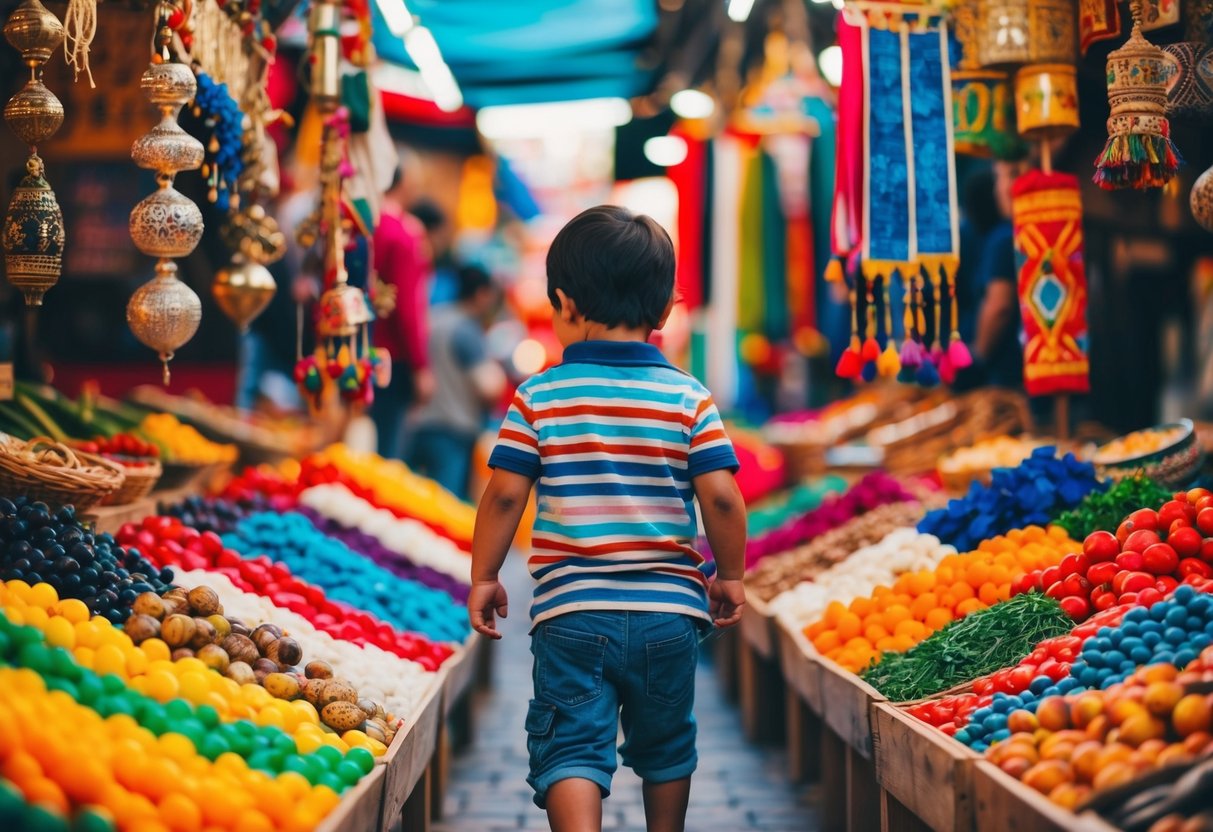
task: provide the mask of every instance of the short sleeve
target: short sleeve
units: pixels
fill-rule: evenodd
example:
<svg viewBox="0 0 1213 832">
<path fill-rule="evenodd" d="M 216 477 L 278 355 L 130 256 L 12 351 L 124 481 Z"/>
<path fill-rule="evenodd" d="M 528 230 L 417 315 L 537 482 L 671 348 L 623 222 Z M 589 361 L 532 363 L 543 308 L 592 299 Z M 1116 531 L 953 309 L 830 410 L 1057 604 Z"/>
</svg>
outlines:
<svg viewBox="0 0 1213 832">
<path fill-rule="evenodd" d="M 496 445 L 490 456 L 488 464 L 490 468 L 507 470 L 537 480 L 542 472 L 537 433 L 533 426 L 534 415 L 523 393 L 520 389 L 515 395 L 501 428 Z"/>
<path fill-rule="evenodd" d="M 719 470 L 738 471 L 740 465 L 719 413 L 710 396 L 706 396 L 698 405 L 691 430 L 688 463 L 689 476 L 694 477 Z"/>
<path fill-rule="evenodd" d="M 486 360 L 486 352 L 483 334 L 475 323 L 469 320 L 463 322 L 455 328 L 452 338 L 453 353 L 461 369 L 470 369 L 479 365 Z"/>
</svg>

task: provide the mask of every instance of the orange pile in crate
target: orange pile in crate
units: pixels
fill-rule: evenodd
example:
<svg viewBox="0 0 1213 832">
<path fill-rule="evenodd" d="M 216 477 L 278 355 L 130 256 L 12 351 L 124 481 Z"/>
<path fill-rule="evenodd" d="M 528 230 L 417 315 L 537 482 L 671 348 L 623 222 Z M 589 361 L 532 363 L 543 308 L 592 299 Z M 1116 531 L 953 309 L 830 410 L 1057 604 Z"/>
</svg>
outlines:
<svg viewBox="0 0 1213 832">
<path fill-rule="evenodd" d="M 805 633 L 819 652 L 853 672 L 859 672 L 887 651 L 904 652 L 951 621 L 1009 598 L 1012 584 L 1021 574 L 1057 564 L 1068 553 L 1081 551 L 1081 545 L 1069 538 L 1062 528 L 1031 526 L 983 541 L 975 551 L 944 558 L 935 569 L 902 574 L 892 587 L 878 586 L 869 597 L 856 598 L 847 606 L 837 602 L 830 604 L 822 618 L 805 629 Z"/>
</svg>

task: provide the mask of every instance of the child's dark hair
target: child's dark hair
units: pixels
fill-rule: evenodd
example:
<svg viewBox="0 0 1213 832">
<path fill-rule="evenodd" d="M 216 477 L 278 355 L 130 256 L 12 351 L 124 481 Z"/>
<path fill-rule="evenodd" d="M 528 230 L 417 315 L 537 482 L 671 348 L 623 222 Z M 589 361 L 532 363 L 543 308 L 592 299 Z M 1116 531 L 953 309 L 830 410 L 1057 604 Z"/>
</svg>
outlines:
<svg viewBox="0 0 1213 832">
<path fill-rule="evenodd" d="M 493 286 L 492 278 L 486 270 L 476 264 L 468 264 L 459 267 L 457 271 L 457 300 L 462 301 L 470 299 L 483 289 Z"/>
<path fill-rule="evenodd" d="M 585 318 L 608 327 L 620 326 L 657 328 L 673 293 L 675 276 L 675 262 L 673 244 L 667 232 L 649 216 L 635 214 L 619 206 L 601 205 L 585 211 L 569 222 L 554 238 L 547 256 L 548 295 L 554 307 L 559 310 L 561 304 L 555 290 L 560 289 L 575 302 L 578 310 Z"/>
</svg>

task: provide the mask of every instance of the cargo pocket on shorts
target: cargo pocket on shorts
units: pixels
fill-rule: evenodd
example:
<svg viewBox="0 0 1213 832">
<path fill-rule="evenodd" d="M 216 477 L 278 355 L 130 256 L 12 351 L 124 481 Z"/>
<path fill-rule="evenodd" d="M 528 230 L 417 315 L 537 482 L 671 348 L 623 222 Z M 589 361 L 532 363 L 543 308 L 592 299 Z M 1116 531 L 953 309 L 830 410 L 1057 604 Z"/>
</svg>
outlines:
<svg viewBox="0 0 1213 832">
<path fill-rule="evenodd" d="M 681 636 L 647 645 L 646 650 L 647 669 L 646 690 L 650 699 L 662 705 L 677 705 L 685 701 L 693 689 L 698 646 L 694 631 L 689 630 Z"/>
<path fill-rule="evenodd" d="M 540 690 L 544 697 L 566 705 L 577 705 L 594 699 L 602 693 L 604 666 L 607 637 L 545 625 L 539 641 L 538 659 L 540 674 Z"/>
<path fill-rule="evenodd" d="M 525 727 L 527 735 L 527 747 L 533 773 L 537 773 L 544 761 L 545 756 L 554 736 L 554 722 L 557 711 L 556 706 L 535 700 L 530 700 L 527 713 Z"/>
</svg>

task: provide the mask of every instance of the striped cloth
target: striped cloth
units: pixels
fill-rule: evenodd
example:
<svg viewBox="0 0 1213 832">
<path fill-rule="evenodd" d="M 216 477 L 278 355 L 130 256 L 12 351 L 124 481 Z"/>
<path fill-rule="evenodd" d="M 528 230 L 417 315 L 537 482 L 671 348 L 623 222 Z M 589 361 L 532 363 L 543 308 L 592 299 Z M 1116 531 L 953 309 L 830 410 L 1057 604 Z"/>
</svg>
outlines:
<svg viewBox="0 0 1213 832">
<path fill-rule="evenodd" d="M 519 387 L 488 465 L 538 480 L 536 517 L 529 568 L 537 582 L 531 612 L 533 624 L 576 610 L 667 611 L 709 620 L 703 559 L 693 546 L 698 530 L 691 478 L 714 471 L 738 469 L 738 461 L 709 392 L 696 380 L 668 363 L 657 347 L 641 342 L 586 341 L 567 346 L 563 362 Z"/>
</svg>

